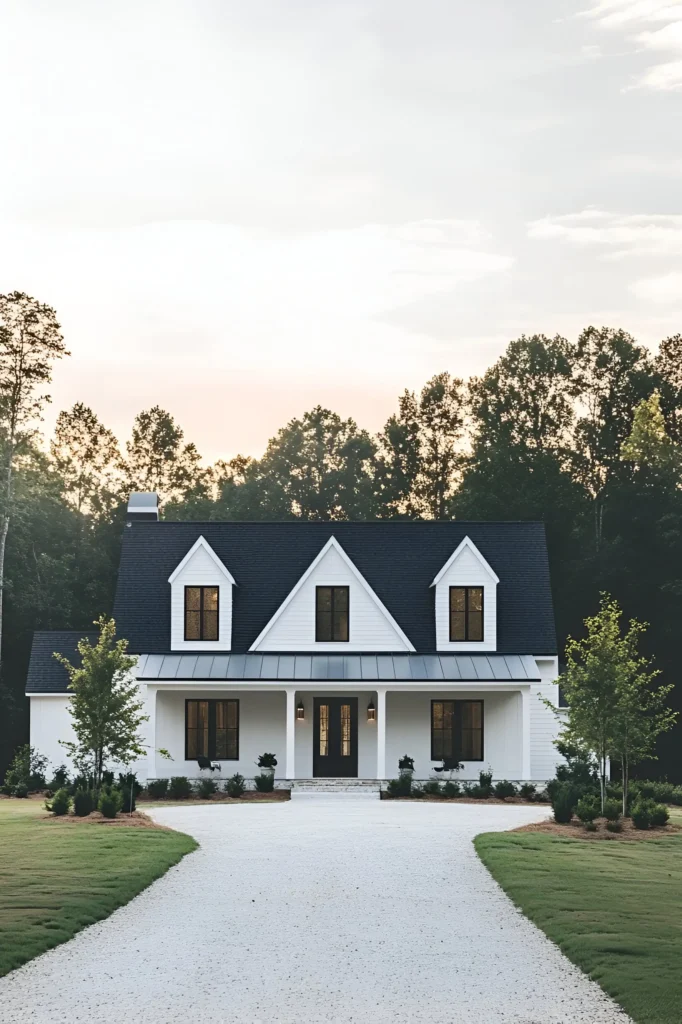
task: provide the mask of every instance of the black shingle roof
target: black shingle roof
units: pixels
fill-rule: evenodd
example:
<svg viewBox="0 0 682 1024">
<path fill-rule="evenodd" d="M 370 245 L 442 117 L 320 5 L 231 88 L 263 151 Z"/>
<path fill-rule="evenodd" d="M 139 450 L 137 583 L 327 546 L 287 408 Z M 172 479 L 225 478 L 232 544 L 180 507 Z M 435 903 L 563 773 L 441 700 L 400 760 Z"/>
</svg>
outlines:
<svg viewBox="0 0 682 1024">
<path fill-rule="evenodd" d="M 97 638 L 97 633 L 85 631 L 38 631 L 34 633 L 27 677 L 26 693 L 53 693 L 66 692 L 68 685 L 68 676 L 66 670 L 53 656 L 54 651 L 67 657 L 72 664 L 80 665 L 80 656 L 77 650 L 77 644 L 85 636 L 94 643 Z"/>
<path fill-rule="evenodd" d="M 333 535 L 420 653 L 435 652 L 434 589 L 429 584 L 467 534 L 500 578 L 498 593 L 497 649 L 500 653 L 551 654 L 557 652 L 544 527 L 542 523 L 417 522 L 373 523 L 224 523 L 136 522 L 125 528 L 114 613 L 119 635 L 129 639 L 131 653 L 166 653 L 170 651 L 170 589 L 168 578 L 199 536 L 203 536 L 235 579 L 232 645 L 234 653 L 245 653 L 328 540 Z"/>
</svg>

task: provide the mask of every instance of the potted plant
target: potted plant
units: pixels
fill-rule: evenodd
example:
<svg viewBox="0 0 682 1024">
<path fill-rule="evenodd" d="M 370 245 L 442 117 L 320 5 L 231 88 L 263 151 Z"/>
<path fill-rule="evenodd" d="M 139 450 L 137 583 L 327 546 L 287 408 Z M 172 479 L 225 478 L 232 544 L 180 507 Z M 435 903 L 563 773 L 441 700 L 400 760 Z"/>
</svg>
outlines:
<svg viewBox="0 0 682 1024">
<path fill-rule="evenodd" d="M 264 753 L 258 756 L 257 766 L 260 770 L 261 774 L 267 774 L 274 775 L 275 769 L 277 765 L 277 759 L 273 753 Z"/>
<path fill-rule="evenodd" d="M 404 754 L 399 760 L 398 764 L 400 775 L 408 775 L 411 777 L 414 771 L 414 759 Z"/>
</svg>

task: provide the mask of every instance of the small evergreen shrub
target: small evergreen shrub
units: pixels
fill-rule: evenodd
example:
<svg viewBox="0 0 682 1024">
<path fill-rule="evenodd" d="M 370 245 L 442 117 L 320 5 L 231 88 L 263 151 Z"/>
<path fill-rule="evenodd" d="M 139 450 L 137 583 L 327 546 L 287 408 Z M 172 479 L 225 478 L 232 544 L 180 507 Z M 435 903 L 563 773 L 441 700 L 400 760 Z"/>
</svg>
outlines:
<svg viewBox="0 0 682 1024">
<path fill-rule="evenodd" d="M 147 783 L 146 792 L 150 799 L 162 799 L 166 797 L 168 792 L 168 779 L 156 779 Z"/>
<path fill-rule="evenodd" d="M 411 796 L 416 799 L 421 799 L 425 797 L 425 792 L 423 788 L 419 785 L 412 786 Z"/>
<path fill-rule="evenodd" d="M 255 776 L 254 781 L 256 790 L 263 793 L 268 792 L 272 792 L 274 789 L 274 776 L 270 773 L 261 773 Z"/>
<path fill-rule="evenodd" d="M 191 796 L 192 790 L 190 783 L 187 777 L 172 777 L 169 782 L 168 789 L 168 795 L 171 799 L 178 800 L 186 799 Z"/>
<path fill-rule="evenodd" d="M 232 777 L 227 780 L 225 784 L 225 791 L 231 798 L 238 798 L 242 796 L 245 790 L 245 782 L 244 778 L 241 774 L 235 773 Z"/>
<path fill-rule="evenodd" d="M 567 824 L 571 822 L 578 800 L 578 796 L 575 787 L 568 783 L 564 783 L 553 789 L 551 801 L 555 822 Z"/>
<path fill-rule="evenodd" d="M 675 788 L 673 784 L 665 781 L 634 780 L 631 785 L 631 789 L 640 797 L 644 799 L 662 803 L 671 803 Z"/>
<path fill-rule="evenodd" d="M 579 800 L 577 804 L 576 811 L 578 818 L 585 824 L 592 823 L 596 817 L 600 816 L 600 803 L 597 798 L 589 794 L 585 794 Z"/>
<path fill-rule="evenodd" d="M 95 783 L 94 776 L 90 776 L 83 774 L 74 777 L 69 788 L 72 795 L 78 790 L 95 790 Z"/>
<path fill-rule="evenodd" d="M 622 809 L 622 803 L 613 798 L 610 798 L 605 801 L 604 808 L 604 817 L 611 822 L 620 820 Z"/>
<path fill-rule="evenodd" d="M 71 795 L 65 787 L 56 792 L 51 801 L 45 804 L 46 809 L 56 816 L 66 815 L 71 805 Z"/>
<path fill-rule="evenodd" d="M 393 797 L 403 797 L 411 795 L 412 787 L 412 779 L 411 774 L 406 773 L 395 779 L 390 779 L 387 788 L 388 794 Z"/>
<path fill-rule="evenodd" d="M 650 817 L 652 827 L 663 827 L 669 822 L 669 813 L 667 808 L 663 803 L 658 803 L 653 806 Z"/>
<path fill-rule="evenodd" d="M 17 798 L 27 798 L 29 791 L 28 786 L 22 782 L 14 786 L 11 795 Z"/>
<path fill-rule="evenodd" d="M 618 833 L 622 832 L 622 822 L 619 820 L 607 820 L 606 825 L 607 830 L 614 833 Z"/>
<path fill-rule="evenodd" d="M 81 817 L 87 816 L 95 809 L 95 803 L 92 791 L 88 790 L 77 790 L 73 797 L 73 806 L 75 815 Z"/>
<path fill-rule="evenodd" d="M 519 789 L 519 795 L 525 800 L 532 802 L 536 797 L 536 787 L 531 783 L 523 783 Z"/>
<path fill-rule="evenodd" d="M 442 793 L 447 798 L 454 798 L 460 795 L 460 786 L 458 782 L 450 780 L 444 783 Z"/>
<path fill-rule="evenodd" d="M 648 830 L 651 824 L 652 808 L 652 802 L 640 799 L 633 807 L 631 813 L 633 824 L 638 830 Z"/>
<path fill-rule="evenodd" d="M 474 799 L 478 799 L 482 800 L 491 798 L 492 788 L 478 784 L 479 785 L 474 785 L 467 789 L 467 795 Z"/>
<path fill-rule="evenodd" d="M 102 787 L 110 787 L 114 785 L 115 775 L 113 771 L 109 770 L 103 770 L 101 778 L 101 783 Z"/>
<path fill-rule="evenodd" d="M 129 772 L 127 773 L 119 773 L 117 787 L 121 792 L 123 801 L 122 805 L 122 809 L 125 813 L 136 811 L 136 806 L 137 798 L 142 790 L 142 786 L 138 781 L 135 773 Z"/>
<path fill-rule="evenodd" d="M 47 757 L 38 753 L 37 749 L 27 744 L 18 747 L 7 770 L 1 791 L 7 795 L 14 795 L 14 790 L 18 787 L 26 786 L 27 792 L 46 789 L 45 773 L 48 763 Z"/>
<path fill-rule="evenodd" d="M 682 786 L 674 787 L 671 797 L 670 803 L 677 806 L 682 806 Z"/>
<path fill-rule="evenodd" d="M 122 806 L 122 796 L 120 790 L 107 786 L 102 789 L 100 795 L 98 805 L 98 809 L 103 816 L 110 819 L 115 818 L 120 811 Z"/>
<path fill-rule="evenodd" d="M 63 764 L 56 769 L 52 778 L 49 784 L 49 788 L 55 791 L 62 788 L 68 788 L 69 784 L 69 775 L 66 766 Z"/>
<path fill-rule="evenodd" d="M 210 777 L 206 777 L 199 780 L 196 787 L 197 796 L 202 799 L 210 799 L 218 790 L 218 785 L 217 781 Z"/>
<path fill-rule="evenodd" d="M 505 800 L 516 795 L 516 789 L 513 783 L 507 780 L 501 780 L 494 787 L 494 795 L 499 799 Z"/>
<path fill-rule="evenodd" d="M 441 796 L 441 787 L 439 779 L 430 779 L 425 783 L 423 787 L 425 794 L 433 796 Z"/>
</svg>

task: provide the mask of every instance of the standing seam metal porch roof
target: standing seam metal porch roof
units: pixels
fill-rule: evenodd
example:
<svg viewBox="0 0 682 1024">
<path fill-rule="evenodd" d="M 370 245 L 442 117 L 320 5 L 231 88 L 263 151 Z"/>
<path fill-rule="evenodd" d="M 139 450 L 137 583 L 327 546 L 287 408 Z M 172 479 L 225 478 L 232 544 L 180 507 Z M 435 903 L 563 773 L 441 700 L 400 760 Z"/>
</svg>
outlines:
<svg viewBox="0 0 682 1024">
<path fill-rule="evenodd" d="M 145 655 L 140 658 L 136 672 L 137 678 L 146 682 L 161 681 L 257 681 L 321 682 L 328 681 L 407 682 L 414 681 L 451 682 L 508 681 L 521 682 L 540 681 L 536 661 L 529 655 L 466 654 L 407 655 L 365 654 L 354 655 L 268 654 L 226 654 L 204 655 L 167 654 L 163 655 Z"/>
</svg>

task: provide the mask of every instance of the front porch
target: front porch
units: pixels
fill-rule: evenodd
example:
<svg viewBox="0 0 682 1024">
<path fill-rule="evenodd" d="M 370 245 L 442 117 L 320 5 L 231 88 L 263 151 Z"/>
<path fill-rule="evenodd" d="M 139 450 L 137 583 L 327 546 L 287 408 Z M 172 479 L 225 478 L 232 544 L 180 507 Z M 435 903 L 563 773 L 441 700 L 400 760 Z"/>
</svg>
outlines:
<svg viewBox="0 0 682 1024">
<path fill-rule="evenodd" d="M 222 779 L 238 773 L 251 780 L 259 771 L 256 764 L 259 755 L 267 751 L 277 756 L 276 782 L 281 785 L 294 780 L 340 778 L 381 781 L 398 775 L 398 759 L 406 754 L 415 760 L 415 779 L 428 779 L 439 761 L 437 745 L 443 737 L 434 737 L 434 716 L 446 701 L 447 708 L 477 705 L 480 748 L 468 747 L 482 756 L 464 760 L 459 779 L 476 780 L 481 769 L 492 771 L 495 780 L 541 781 L 531 762 L 531 684 L 489 682 L 475 686 L 465 683 L 436 686 L 432 683 L 399 683 L 371 688 L 358 683 L 313 681 L 284 687 L 273 681 L 194 683 L 190 680 L 146 682 L 149 757 L 146 768 L 147 779 L 175 776 L 198 778 L 197 752 L 220 762 Z M 168 749 L 173 761 L 160 757 L 159 749 Z M 221 725 L 229 720 L 231 728 L 228 740 Z"/>
</svg>

